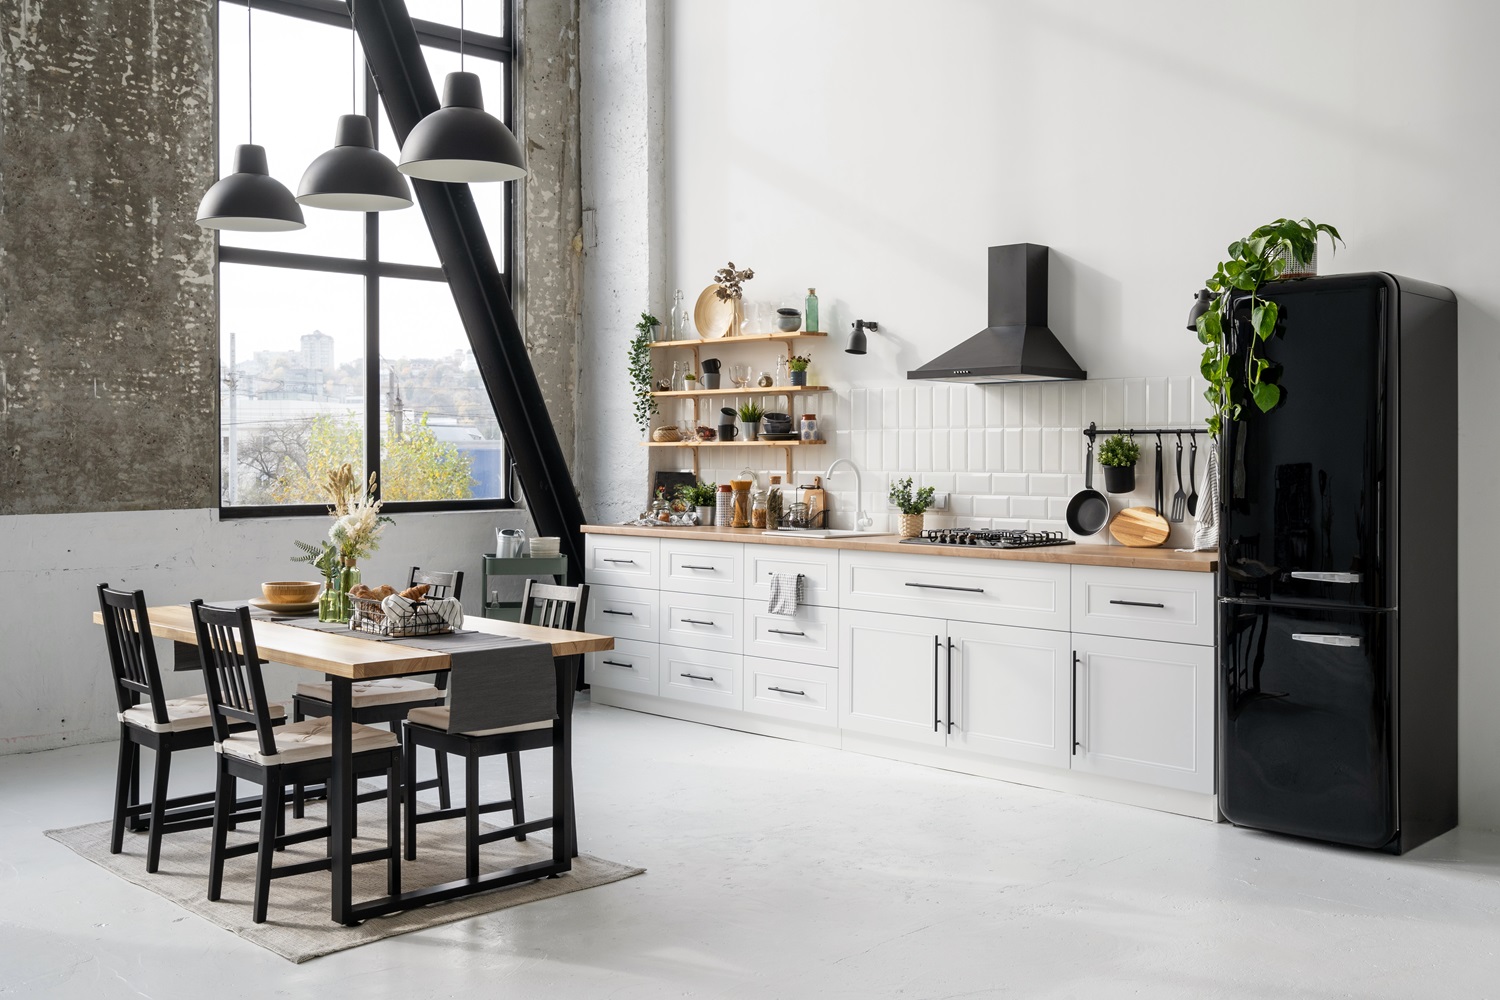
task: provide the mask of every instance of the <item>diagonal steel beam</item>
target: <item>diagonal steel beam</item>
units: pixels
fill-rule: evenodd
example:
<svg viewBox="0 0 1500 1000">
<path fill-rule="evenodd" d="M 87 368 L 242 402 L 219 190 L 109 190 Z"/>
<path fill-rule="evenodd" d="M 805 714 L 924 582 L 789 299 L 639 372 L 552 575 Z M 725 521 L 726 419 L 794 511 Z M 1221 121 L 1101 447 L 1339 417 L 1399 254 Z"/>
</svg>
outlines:
<svg viewBox="0 0 1500 1000">
<path fill-rule="evenodd" d="M 561 551 L 569 556 L 570 583 L 580 582 L 584 565 L 582 535 L 583 511 L 521 333 L 468 186 L 411 179 L 477 361 L 489 398 L 515 464 L 516 474 L 539 533 L 561 538 Z M 404 0 L 364 0 L 357 5 L 356 30 L 394 132 L 401 143 L 421 119 L 441 106 Z"/>
</svg>

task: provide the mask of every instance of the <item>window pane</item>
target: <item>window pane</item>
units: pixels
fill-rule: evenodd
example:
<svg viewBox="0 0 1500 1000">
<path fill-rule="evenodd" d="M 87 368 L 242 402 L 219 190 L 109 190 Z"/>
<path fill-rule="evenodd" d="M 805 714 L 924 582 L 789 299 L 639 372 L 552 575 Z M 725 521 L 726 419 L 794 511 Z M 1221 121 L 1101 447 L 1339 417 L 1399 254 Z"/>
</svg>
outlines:
<svg viewBox="0 0 1500 1000">
<path fill-rule="evenodd" d="M 295 194 L 304 171 L 315 157 L 332 147 L 338 115 L 352 113 L 351 31 L 259 10 L 254 12 L 254 142 L 265 147 L 271 174 Z M 233 170 L 235 146 L 252 140 L 247 101 L 247 9 L 237 4 L 219 4 L 219 156 L 221 176 Z M 304 208 L 307 228 L 294 232 L 272 233 L 221 232 L 222 245 L 311 254 L 356 257 L 364 254 L 364 213 Z"/>
<path fill-rule="evenodd" d="M 412 18 L 457 27 L 461 26 L 466 30 L 497 36 L 504 36 L 503 5 L 508 0 L 470 0 L 464 4 L 461 0 L 407 0 L 407 10 Z"/>
<path fill-rule="evenodd" d="M 222 264 L 220 270 L 222 502 L 225 506 L 322 502 L 317 486 L 329 472 L 346 461 L 363 470 L 364 391 L 363 278 L 243 264 Z"/>
<path fill-rule="evenodd" d="M 439 266 L 439 261 L 421 210 L 412 210 L 383 213 L 380 217 L 380 258 L 389 262 L 434 266 Z M 477 183 L 469 185 L 497 264 L 503 272 L 506 234 L 504 222 L 504 201 L 506 190 L 513 182 L 503 183 Z M 468 57 L 464 61 L 465 68 L 481 77 L 485 110 L 502 118 L 504 106 L 504 82 L 501 62 Z M 459 70 L 459 54 L 423 46 L 423 53 L 440 96 L 446 75 Z M 381 115 L 379 147 L 398 157 L 396 140 L 386 117 Z"/>
<path fill-rule="evenodd" d="M 447 283 L 398 279 L 381 279 L 381 460 L 382 495 L 385 500 L 430 500 L 503 497 L 505 458 L 499 427 Z"/>
</svg>

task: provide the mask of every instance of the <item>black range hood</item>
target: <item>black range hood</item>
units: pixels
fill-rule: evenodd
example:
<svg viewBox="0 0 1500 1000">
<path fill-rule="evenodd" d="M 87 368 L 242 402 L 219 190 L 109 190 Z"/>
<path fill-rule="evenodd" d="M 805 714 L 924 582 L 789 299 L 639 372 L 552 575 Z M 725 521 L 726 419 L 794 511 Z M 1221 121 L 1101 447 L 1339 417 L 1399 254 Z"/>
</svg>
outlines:
<svg viewBox="0 0 1500 1000">
<path fill-rule="evenodd" d="M 1083 380 L 1087 376 L 1047 326 L 1049 247 L 1024 243 L 989 247 L 989 327 L 907 375 L 909 379 L 936 380 L 977 384 L 1053 380 Z"/>
</svg>

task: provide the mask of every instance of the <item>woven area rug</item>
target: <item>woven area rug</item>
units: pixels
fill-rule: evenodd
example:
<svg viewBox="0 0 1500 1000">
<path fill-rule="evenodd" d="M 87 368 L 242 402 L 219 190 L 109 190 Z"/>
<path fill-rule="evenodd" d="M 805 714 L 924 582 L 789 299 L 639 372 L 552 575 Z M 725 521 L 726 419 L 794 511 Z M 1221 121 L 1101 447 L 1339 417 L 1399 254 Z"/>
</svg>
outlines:
<svg viewBox="0 0 1500 1000">
<path fill-rule="evenodd" d="M 256 925 L 251 919 L 255 855 L 227 860 L 221 901 L 206 900 L 210 832 L 206 829 L 165 835 L 158 873 L 145 872 L 146 834 L 126 832 L 122 854 L 109 854 L 110 825 L 108 821 L 49 831 L 45 835 L 90 861 L 269 951 L 296 963 L 404 933 L 602 885 L 643 873 L 643 869 L 585 855 L 576 858 L 571 871 L 560 878 L 535 881 L 374 919 L 352 928 L 335 925 L 330 918 L 330 873 L 316 872 L 272 881 L 267 922 Z M 410 888 L 464 878 L 462 818 L 418 826 L 418 860 L 402 862 L 402 883 Z M 502 841 L 481 846 L 481 872 L 550 859 L 551 844 L 533 835 L 526 842 Z M 384 815 L 383 800 L 361 804 L 355 851 L 383 847 Z M 386 863 L 382 861 L 354 866 L 353 896 L 356 901 L 384 896 Z M 274 863 L 281 865 L 324 856 L 325 840 L 293 845 L 277 855 Z M 321 804 L 309 804 L 307 820 L 288 819 L 288 833 L 322 824 Z M 253 841 L 259 826 L 249 823 L 229 835 L 231 844 Z"/>
</svg>

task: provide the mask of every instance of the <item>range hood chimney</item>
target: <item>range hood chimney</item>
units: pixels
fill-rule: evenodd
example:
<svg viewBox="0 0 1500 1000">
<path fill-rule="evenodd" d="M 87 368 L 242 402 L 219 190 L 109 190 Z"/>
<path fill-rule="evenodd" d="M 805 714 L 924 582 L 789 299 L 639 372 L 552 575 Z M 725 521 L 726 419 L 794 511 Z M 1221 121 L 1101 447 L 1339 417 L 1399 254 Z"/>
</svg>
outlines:
<svg viewBox="0 0 1500 1000">
<path fill-rule="evenodd" d="M 937 380 L 977 384 L 1056 380 L 1083 380 L 1087 376 L 1047 326 L 1049 247 L 1024 243 L 989 247 L 989 326 L 944 354 L 908 374 L 908 379 Z"/>
</svg>

